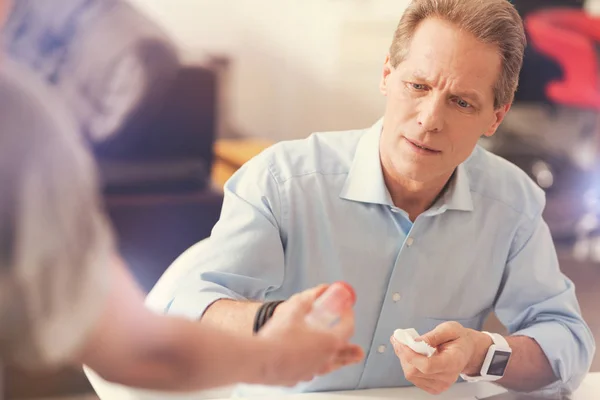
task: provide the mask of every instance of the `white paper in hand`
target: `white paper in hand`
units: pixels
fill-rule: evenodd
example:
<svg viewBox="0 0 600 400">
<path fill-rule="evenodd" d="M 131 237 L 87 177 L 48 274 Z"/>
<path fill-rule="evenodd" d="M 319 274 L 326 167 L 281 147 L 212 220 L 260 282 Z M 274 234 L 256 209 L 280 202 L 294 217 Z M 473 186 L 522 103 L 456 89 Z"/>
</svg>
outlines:
<svg viewBox="0 0 600 400">
<path fill-rule="evenodd" d="M 418 342 L 414 340 L 420 336 L 416 330 L 412 328 L 409 329 L 398 329 L 394 331 L 394 338 L 403 344 L 407 346 L 417 353 L 430 357 L 435 353 L 436 349 L 430 346 L 425 342 L 422 341 Z"/>
</svg>

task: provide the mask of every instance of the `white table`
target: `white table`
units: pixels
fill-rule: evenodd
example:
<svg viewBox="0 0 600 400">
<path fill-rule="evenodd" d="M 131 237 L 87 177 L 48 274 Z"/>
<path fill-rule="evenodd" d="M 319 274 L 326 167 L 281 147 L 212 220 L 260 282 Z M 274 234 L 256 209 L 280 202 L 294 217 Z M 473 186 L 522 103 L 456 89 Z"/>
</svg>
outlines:
<svg viewBox="0 0 600 400">
<path fill-rule="evenodd" d="M 431 400 L 435 399 L 442 400 L 479 400 L 507 392 L 502 388 L 490 383 L 482 382 L 477 383 L 462 383 L 454 385 L 451 389 L 439 396 L 432 396 L 415 387 L 405 388 L 364 390 L 357 391 L 322 393 L 312 393 L 292 395 L 283 397 L 279 395 L 275 397 L 270 398 L 261 397 L 261 400 L 363 400 L 384 399 L 407 400 Z M 586 378 L 579 389 L 570 398 L 570 400 L 594 400 L 600 398 L 600 373 L 590 373 Z"/>
<path fill-rule="evenodd" d="M 315 393 L 309 393 L 284 396 L 279 395 L 271 397 L 261 397 L 261 400 L 361 400 L 384 399 L 407 400 L 473 400 L 479 398 L 488 397 L 505 392 L 505 390 L 495 385 L 488 383 L 461 383 L 454 385 L 451 389 L 439 396 L 433 396 L 415 387 L 384 389 L 358 390 L 354 391 Z"/>
<path fill-rule="evenodd" d="M 471 400 L 480 399 L 505 393 L 505 389 L 490 383 L 481 382 L 477 383 L 462 383 L 454 385 L 451 389 L 439 396 L 433 396 L 415 387 L 406 388 L 380 389 L 341 392 L 311 393 L 283 396 L 279 395 L 267 398 L 262 396 L 260 400 L 365 400 L 384 399 L 407 400 Z M 101 380 L 92 372 L 88 370 L 88 375 L 101 400 L 189 400 L 212 399 L 219 396 L 209 395 L 219 393 L 214 391 L 183 394 L 171 394 L 148 391 L 136 390 L 117 385 L 110 384 Z M 571 396 L 570 400 L 595 400 L 600 398 L 600 372 L 598 373 L 589 373 L 579 389 Z"/>
</svg>

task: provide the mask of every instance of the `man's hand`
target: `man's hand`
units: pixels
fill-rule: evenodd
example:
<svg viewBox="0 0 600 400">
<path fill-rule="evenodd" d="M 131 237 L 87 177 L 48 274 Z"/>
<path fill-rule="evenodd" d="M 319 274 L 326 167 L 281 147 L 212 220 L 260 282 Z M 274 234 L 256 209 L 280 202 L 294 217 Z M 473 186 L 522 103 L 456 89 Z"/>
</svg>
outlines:
<svg viewBox="0 0 600 400">
<path fill-rule="evenodd" d="M 399 342 L 392 336 L 391 341 L 395 351 L 400 360 L 406 379 L 415 385 L 431 394 L 439 394 L 449 389 L 457 380 L 461 372 L 470 375 L 478 375 L 488 349 L 492 345 L 492 340 L 488 335 L 471 329 L 465 328 L 457 322 L 446 322 L 439 325 L 433 330 L 417 339 L 422 340 L 437 349 L 433 356 L 429 358 L 414 352 L 413 350 Z"/>
<path fill-rule="evenodd" d="M 328 285 L 323 285 L 316 288 L 297 294 L 279 306 L 271 319 L 260 331 L 258 337 L 268 342 L 269 350 L 259 378 L 262 383 L 277 385 L 292 386 L 299 382 L 312 380 L 315 376 L 325 374 L 347 365 L 359 362 L 364 356 L 364 352 L 359 346 L 348 343 L 354 332 L 354 315 L 350 305 L 336 326 L 326 331 L 312 327 L 305 322 L 305 318 L 311 310 L 314 301 L 327 289 Z"/>
</svg>

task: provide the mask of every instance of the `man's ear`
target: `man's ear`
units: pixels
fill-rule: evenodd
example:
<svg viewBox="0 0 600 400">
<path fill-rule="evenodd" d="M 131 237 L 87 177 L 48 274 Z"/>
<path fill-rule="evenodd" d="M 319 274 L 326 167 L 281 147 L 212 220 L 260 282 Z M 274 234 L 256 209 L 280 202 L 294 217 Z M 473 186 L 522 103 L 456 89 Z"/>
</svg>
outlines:
<svg viewBox="0 0 600 400">
<path fill-rule="evenodd" d="M 382 75 L 379 87 L 381 93 L 385 96 L 387 96 L 387 84 L 388 78 L 391 73 L 393 70 L 393 68 L 391 64 L 390 56 L 391 55 L 387 54 L 385 60 L 382 72 Z"/>
<path fill-rule="evenodd" d="M 493 122 L 489 129 L 484 134 L 484 136 L 489 137 L 490 137 L 494 134 L 501 123 L 510 109 L 511 108 L 511 104 L 507 104 L 502 106 L 495 110 L 494 115 L 495 120 Z"/>
</svg>

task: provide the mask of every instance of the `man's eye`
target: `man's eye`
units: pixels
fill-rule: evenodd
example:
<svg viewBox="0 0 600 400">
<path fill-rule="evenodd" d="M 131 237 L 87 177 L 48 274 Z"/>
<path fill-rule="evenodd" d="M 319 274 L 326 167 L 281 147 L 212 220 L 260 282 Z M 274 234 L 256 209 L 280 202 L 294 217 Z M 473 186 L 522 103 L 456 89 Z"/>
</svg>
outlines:
<svg viewBox="0 0 600 400">
<path fill-rule="evenodd" d="M 410 83 L 411 87 L 416 90 L 425 90 L 426 88 L 424 84 Z"/>
<path fill-rule="evenodd" d="M 472 106 L 469 103 L 461 99 L 457 99 L 457 105 L 462 108 L 469 108 Z"/>
</svg>

